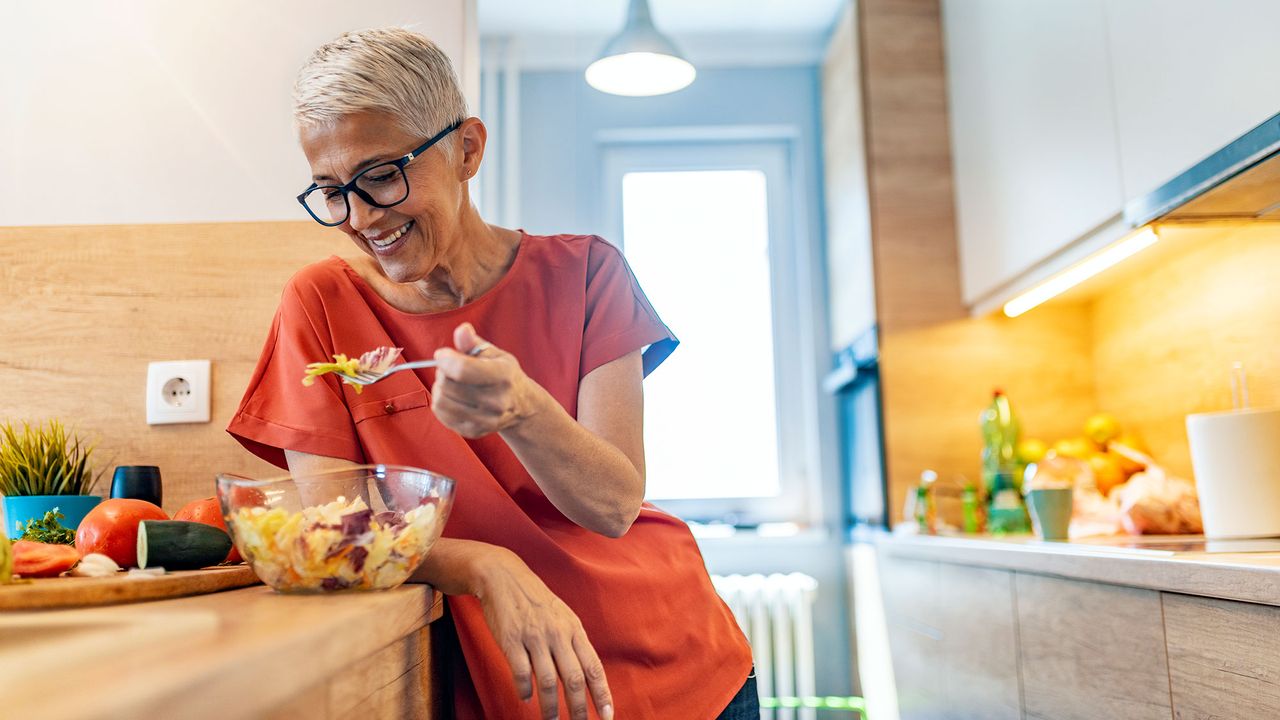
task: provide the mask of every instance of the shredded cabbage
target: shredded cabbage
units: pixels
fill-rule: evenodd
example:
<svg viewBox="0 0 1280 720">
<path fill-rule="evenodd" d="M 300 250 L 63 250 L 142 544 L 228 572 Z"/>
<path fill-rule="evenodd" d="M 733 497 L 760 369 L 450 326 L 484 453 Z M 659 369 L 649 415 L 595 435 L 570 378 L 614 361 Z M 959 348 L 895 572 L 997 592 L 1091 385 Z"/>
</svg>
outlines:
<svg viewBox="0 0 1280 720">
<path fill-rule="evenodd" d="M 312 386 L 316 378 L 325 374 L 336 373 L 343 376 L 343 382 L 352 385 L 357 394 L 362 393 L 362 386 L 347 380 L 362 372 L 381 373 L 388 369 L 401 356 L 402 348 L 381 346 L 363 354 L 358 358 L 349 358 L 344 354 L 333 355 L 334 362 L 318 362 L 308 364 L 302 382 L 303 386 Z"/>
<path fill-rule="evenodd" d="M 232 529 L 242 553 L 262 580 L 276 589 L 288 591 L 321 591 L 351 589 L 385 589 L 402 583 L 424 558 L 432 542 L 438 508 L 432 504 L 421 506 L 403 513 L 390 511 L 374 514 L 360 496 L 348 502 L 344 496 L 332 502 L 291 513 L 283 508 L 248 507 L 238 509 L 230 518 Z"/>
</svg>

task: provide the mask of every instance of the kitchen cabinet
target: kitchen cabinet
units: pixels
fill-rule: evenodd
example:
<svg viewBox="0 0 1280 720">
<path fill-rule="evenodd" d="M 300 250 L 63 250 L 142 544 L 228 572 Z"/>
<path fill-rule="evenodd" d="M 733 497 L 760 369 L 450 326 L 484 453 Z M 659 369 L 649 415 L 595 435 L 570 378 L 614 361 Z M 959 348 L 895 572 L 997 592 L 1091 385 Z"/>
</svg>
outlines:
<svg viewBox="0 0 1280 720">
<path fill-rule="evenodd" d="M 1273 82 L 1274 68 L 1280 66 L 1280 43 L 1275 42 L 1275 28 L 1280 25 L 1280 4 L 1271 0 L 1216 0 L 1210 4 L 1200 0 L 1106 0 L 1107 36 L 1111 60 L 1121 167 L 1126 200 L 1141 197 L 1280 111 L 1280 83 Z"/>
<path fill-rule="evenodd" d="M 935 718 L 945 713 L 946 699 L 941 686 L 937 660 L 940 656 L 940 633 L 936 625 L 935 612 L 940 603 L 938 562 L 896 560 L 881 563 L 881 583 L 900 717 L 904 720 Z"/>
<path fill-rule="evenodd" d="M 905 717 L 972 718 L 1024 717 L 1032 720 L 1157 718 L 1164 720 L 1280 718 L 1280 586 L 1275 581 L 1276 554 L 1263 552 L 1226 554 L 1190 551 L 1167 557 L 1102 551 L 1094 542 L 1046 543 L 1030 537 L 923 536 L 903 533 L 876 538 L 876 556 L 882 584 L 892 657 Z M 933 688 L 930 706 L 913 702 Z"/>
<path fill-rule="evenodd" d="M 1280 613 L 1267 606 L 1168 593 L 1163 596 L 1172 699 L 1180 720 L 1219 718 L 1280 718 Z"/>
<path fill-rule="evenodd" d="M 974 305 L 1076 241 L 1115 220 L 1122 211 L 1124 199 L 1120 172 L 1103 0 L 943 0 L 943 16 L 962 291 L 965 302 Z"/>
<path fill-rule="evenodd" d="M 1159 592 L 1018 573 L 1017 578 L 1017 610 L 1026 717 L 1050 720 L 1093 720 L 1106 717 L 1115 720 L 1170 720 L 1171 707 Z"/>
<path fill-rule="evenodd" d="M 940 594 L 944 599 L 938 611 L 943 674 L 942 684 L 945 694 L 948 717 L 954 720 L 1020 720 L 1021 702 L 1018 678 L 1018 644 L 1014 616 L 1014 599 L 1013 574 L 1007 571 L 940 563 L 938 573 Z"/>
<path fill-rule="evenodd" d="M 943 0 L 950 119 L 963 299 L 972 308 L 986 310 L 1124 235 L 1131 228 L 1119 218 L 1126 202 L 1142 197 L 1280 111 L 1280 84 L 1269 81 L 1269 69 L 1280 65 L 1280 46 L 1272 37 L 1280 19 L 1280 4 L 1269 0 L 1046 0 L 1030 3 L 1013 0 Z"/>
<path fill-rule="evenodd" d="M 950 720 L 1016 720 L 1022 716 L 1018 680 L 1017 640 L 1014 621 L 1012 572 L 932 562 L 894 559 L 880 563 L 885 612 L 900 713 L 903 719 L 944 717 Z"/>
</svg>

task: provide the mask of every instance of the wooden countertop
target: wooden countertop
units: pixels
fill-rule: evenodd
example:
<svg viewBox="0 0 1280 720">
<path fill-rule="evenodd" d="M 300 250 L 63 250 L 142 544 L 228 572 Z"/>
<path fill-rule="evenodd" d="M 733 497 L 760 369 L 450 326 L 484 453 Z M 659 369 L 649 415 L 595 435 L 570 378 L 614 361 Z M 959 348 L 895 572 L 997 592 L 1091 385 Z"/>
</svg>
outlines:
<svg viewBox="0 0 1280 720">
<path fill-rule="evenodd" d="M 1280 552 L 1234 553 L 1172 552 L 1122 546 L 1125 542 L 1152 543 L 1178 538 L 1093 538 L 1069 542 L 1047 542 L 1026 536 L 929 536 L 898 531 L 876 535 L 875 541 L 881 551 L 893 557 L 926 560 L 1003 569 L 1193 595 L 1280 606 Z"/>
<path fill-rule="evenodd" d="M 99 608 L 2 613 L 0 621 L 0 716 L 44 719 L 244 717 L 261 717 L 316 688 L 317 681 L 337 676 L 339 686 L 344 670 L 418 631 L 442 615 L 442 596 L 427 585 L 407 585 L 385 592 L 301 596 L 282 595 L 262 586 L 192 597 Z M 324 689 L 328 692 L 341 692 L 331 681 Z"/>
</svg>

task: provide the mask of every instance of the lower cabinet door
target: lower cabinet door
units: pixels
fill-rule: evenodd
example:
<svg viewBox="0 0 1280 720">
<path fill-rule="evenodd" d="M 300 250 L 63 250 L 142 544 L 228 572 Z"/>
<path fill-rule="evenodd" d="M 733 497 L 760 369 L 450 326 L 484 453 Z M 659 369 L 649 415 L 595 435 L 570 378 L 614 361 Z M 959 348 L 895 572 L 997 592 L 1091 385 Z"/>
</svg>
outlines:
<svg viewBox="0 0 1280 720">
<path fill-rule="evenodd" d="M 953 720 L 1019 720 L 1021 716 L 1017 639 L 1014 618 L 1014 593 L 1012 572 L 1000 570 L 945 564 L 939 566 L 938 588 L 941 600 L 939 617 L 942 675 L 946 709 L 944 717 Z"/>
<path fill-rule="evenodd" d="M 879 563 L 901 720 L 1017 720 L 1021 717 L 1018 678 L 1016 633 L 1014 619 L 1012 574 L 1004 571 L 882 556 Z"/>
<path fill-rule="evenodd" d="M 1025 718 L 1037 720 L 1170 720 L 1172 713 L 1160 594 L 1154 591 L 1017 573 L 1015 583 Z"/>
<path fill-rule="evenodd" d="M 1178 720 L 1231 718 L 1247 720 L 1280 718 L 1280 608 L 1167 593 L 1163 596 L 1172 697 Z"/>
<path fill-rule="evenodd" d="M 938 592 L 939 565 L 935 562 L 895 558 L 882 553 L 879 564 L 887 628 L 900 716 L 901 720 L 932 720 L 945 717 L 946 703 L 941 680 L 941 663 L 940 632 L 937 626 L 937 616 L 940 599 Z"/>
</svg>

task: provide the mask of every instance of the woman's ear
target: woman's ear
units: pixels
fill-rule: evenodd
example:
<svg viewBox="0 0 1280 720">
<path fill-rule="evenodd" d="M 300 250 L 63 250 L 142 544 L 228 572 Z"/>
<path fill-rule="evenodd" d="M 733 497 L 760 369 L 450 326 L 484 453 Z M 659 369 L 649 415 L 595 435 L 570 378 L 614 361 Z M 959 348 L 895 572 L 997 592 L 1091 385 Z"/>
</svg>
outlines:
<svg viewBox="0 0 1280 720">
<path fill-rule="evenodd" d="M 463 121 L 462 125 L 456 130 L 461 139 L 462 155 L 462 161 L 459 165 L 459 180 L 465 182 L 476 175 L 483 157 L 487 139 L 487 129 L 482 121 L 474 116 Z"/>
</svg>

